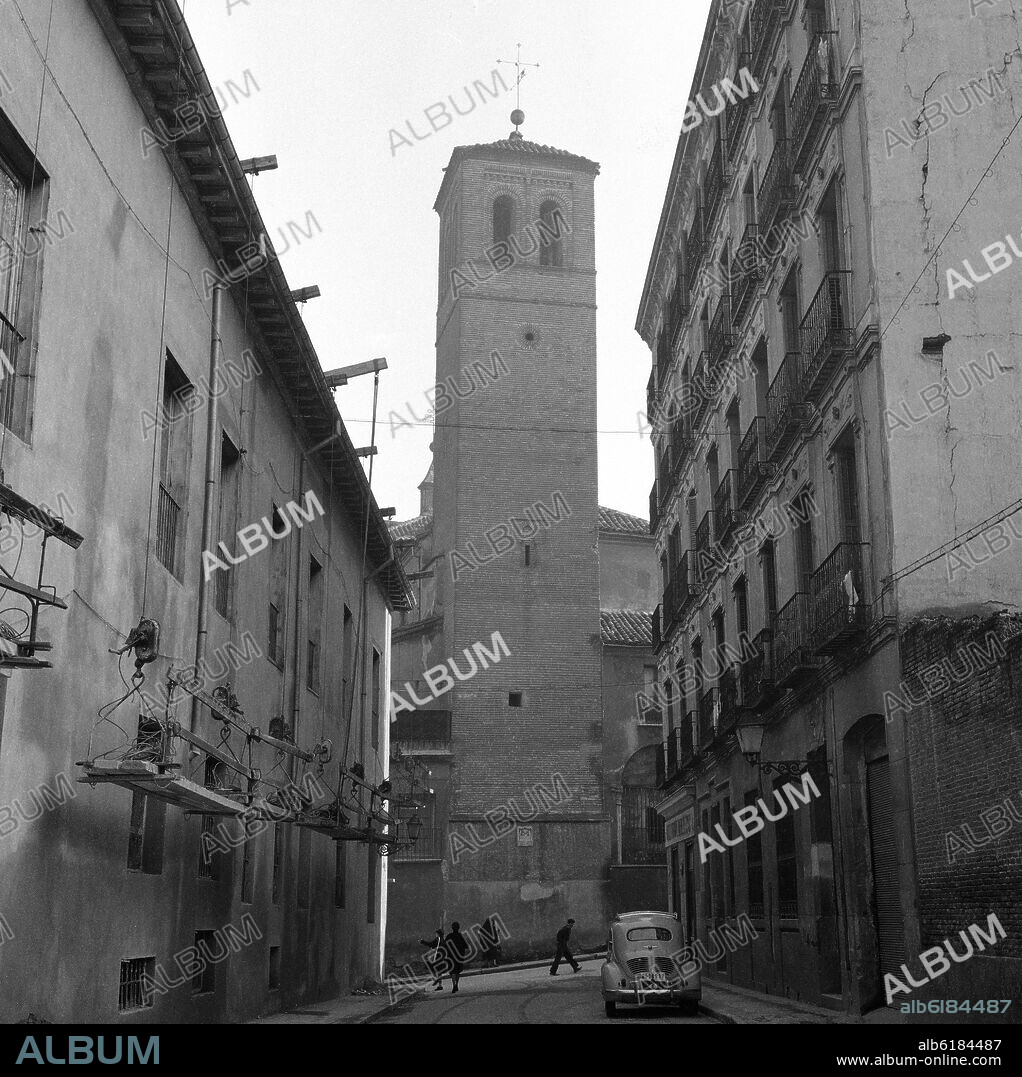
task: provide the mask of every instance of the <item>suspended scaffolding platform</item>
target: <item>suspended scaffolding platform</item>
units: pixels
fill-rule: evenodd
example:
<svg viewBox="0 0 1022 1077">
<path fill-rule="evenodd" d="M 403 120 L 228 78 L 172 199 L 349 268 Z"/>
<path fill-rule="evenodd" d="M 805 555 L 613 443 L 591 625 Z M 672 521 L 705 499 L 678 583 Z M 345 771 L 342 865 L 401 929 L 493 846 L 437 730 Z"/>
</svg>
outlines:
<svg viewBox="0 0 1022 1077">
<path fill-rule="evenodd" d="M 137 759 L 99 759 L 78 763 L 85 775 L 77 781 L 94 786 L 98 784 L 114 784 L 140 792 L 192 812 L 208 815 L 239 816 L 245 811 L 245 806 L 204 786 L 173 773 L 168 765 Z"/>
</svg>

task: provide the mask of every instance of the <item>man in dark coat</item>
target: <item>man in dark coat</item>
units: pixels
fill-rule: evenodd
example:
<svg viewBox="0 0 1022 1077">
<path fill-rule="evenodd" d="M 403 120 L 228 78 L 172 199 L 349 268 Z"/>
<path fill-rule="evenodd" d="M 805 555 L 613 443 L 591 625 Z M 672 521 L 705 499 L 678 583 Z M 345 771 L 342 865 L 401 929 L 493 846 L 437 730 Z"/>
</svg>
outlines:
<svg viewBox="0 0 1022 1077">
<path fill-rule="evenodd" d="M 555 958 L 550 970 L 550 976 L 557 975 L 557 970 L 562 959 L 568 962 L 576 973 L 581 971 L 581 967 L 575 960 L 568 947 L 572 926 L 576 923 L 574 919 L 569 918 L 566 923 L 558 932 L 556 938 L 556 945 L 557 949 Z"/>
<path fill-rule="evenodd" d="M 451 967 L 452 993 L 457 993 L 459 989 L 459 981 L 464 964 L 470 953 L 470 947 L 464 935 L 460 931 L 460 926 L 458 922 L 452 922 L 452 930 L 447 936 L 445 942 L 445 948 L 448 961 Z"/>
<path fill-rule="evenodd" d="M 427 954 L 424 959 L 434 978 L 434 991 L 443 991 L 442 980 L 445 966 L 443 960 L 445 955 L 444 934 L 441 926 L 432 940 L 419 940 L 422 945 L 432 948 L 432 952 Z"/>
</svg>

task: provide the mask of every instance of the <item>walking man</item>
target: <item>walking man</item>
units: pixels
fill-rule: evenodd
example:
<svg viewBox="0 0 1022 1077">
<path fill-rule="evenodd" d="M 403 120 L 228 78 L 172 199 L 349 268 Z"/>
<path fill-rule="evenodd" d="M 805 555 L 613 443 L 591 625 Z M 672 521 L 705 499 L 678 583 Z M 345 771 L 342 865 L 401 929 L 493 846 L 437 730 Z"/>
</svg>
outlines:
<svg viewBox="0 0 1022 1077">
<path fill-rule="evenodd" d="M 557 970 L 562 959 L 568 962 L 576 973 L 581 971 L 581 967 L 575 960 L 568 947 L 572 927 L 575 923 L 574 919 L 569 918 L 564 926 L 557 932 L 556 941 L 556 955 L 549 974 L 553 976 L 557 975 Z"/>
<path fill-rule="evenodd" d="M 459 981 L 464 964 L 470 952 L 470 947 L 465 937 L 460 931 L 460 926 L 458 922 L 452 922 L 452 930 L 446 937 L 445 946 L 448 962 L 451 967 L 450 974 L 453 986 L 452 993 L 457 993 L 459 989 Z"/>
</svg>

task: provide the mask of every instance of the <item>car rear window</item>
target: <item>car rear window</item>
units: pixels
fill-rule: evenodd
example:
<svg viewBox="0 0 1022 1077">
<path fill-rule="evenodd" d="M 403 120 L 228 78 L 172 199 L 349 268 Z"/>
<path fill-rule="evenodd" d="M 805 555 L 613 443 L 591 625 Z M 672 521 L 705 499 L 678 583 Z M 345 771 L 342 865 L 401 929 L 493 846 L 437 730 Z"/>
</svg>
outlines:
<svg viewBox="0 0 1022 1077">
<path fill-rule="evenodd" d="M 639 927 L 628 930 L 626 937 L 628 941 L 671 941 L 672 937 L 672 933 L 669 929 L 658 927 Z"/>
</svg>

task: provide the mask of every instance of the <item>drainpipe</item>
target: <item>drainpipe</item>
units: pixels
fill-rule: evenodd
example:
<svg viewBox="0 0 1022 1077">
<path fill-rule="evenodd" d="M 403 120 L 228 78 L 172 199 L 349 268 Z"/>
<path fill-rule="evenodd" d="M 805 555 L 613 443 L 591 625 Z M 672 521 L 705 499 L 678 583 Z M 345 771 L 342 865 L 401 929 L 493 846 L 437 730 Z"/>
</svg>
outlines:
<svg viewBox="0 0 1022 1077">
<path fill-rule="evenodd" d="M 293 651 L 293 665 L 292 678 L 293 682 L 292 723 L 293 736 L 298 739 L 302 692 L 304 688 L 301 665 L 303 629 L 302 615 L 303 611 L 303 583 L 305 568 L 302 537 L 304 528 L 295 526 L 295 535 L 296 555 L 297 561 L 295 611 L 295 635 Z M 300 455 L 298 463 L 298 491 L 296 498 L 301 499 L 304 494 L 305 457 Z"/>
<path fill-rule="evenodd" d="M 218 412 L 216 390 L 221 357 L 222 287 L 215 287 L 212 296 L 211 331 L 206 409 L 207 415 L 207 426 L 202 534 L 202 551 L 209 551 L 214 544 L 214 517 L 217 484 Z M 207 650 L 209 613 L 209 582 L 204 569 L 199 579 L 198 602 L 198 625 L 195 653 L 195 667 L 198 676 L 204 668 Z M 193 697 L 190 719 L 190 728 L 193 732 L 197 728 L 200 706 L 199 700 Z"/>
</svg>

